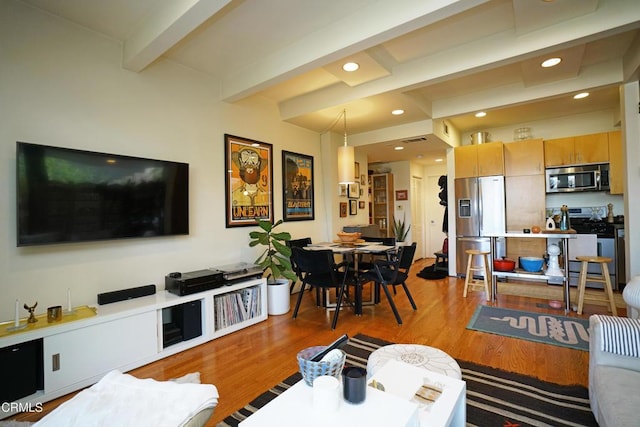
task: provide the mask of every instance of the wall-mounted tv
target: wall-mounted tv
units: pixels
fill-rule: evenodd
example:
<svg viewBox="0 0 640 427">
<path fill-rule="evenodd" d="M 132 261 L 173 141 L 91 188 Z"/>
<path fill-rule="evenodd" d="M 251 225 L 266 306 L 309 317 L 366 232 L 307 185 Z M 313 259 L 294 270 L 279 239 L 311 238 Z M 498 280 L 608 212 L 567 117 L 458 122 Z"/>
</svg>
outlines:
<svg viewBox="0 0 640 427">
<path fill-rule="evenodd" d="M 21 142 L 17 142 L 17 245 L 22 246 L 129 238 L 176 235 L 189 234 L 189 164 L 64 148 Z"/>
</svg>

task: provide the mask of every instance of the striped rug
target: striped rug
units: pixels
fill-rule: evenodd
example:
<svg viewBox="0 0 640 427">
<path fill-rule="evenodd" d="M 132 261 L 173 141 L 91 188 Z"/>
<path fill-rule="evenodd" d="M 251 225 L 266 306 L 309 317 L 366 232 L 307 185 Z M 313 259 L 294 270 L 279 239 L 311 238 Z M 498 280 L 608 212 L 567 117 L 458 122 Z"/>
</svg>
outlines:
<svg viewBox="0 0 640 427">
<path fill-rule="evenodd" d="M 491 427 L 562 426 L 597 426 L 590 409 L 587 388 L 580 386 L 564 386 L 543 381 L 530 377 L 458 360 L 467 388 L 467 426 Z M 235 426 L 301 379 L 301 374 L 295 373 L 256 398 L 247 405 L 225 418 L 217 427 Z M 370 353 L 380 347 L 392 343 L 379 339 L 359 334 L 350 339 L 342 348 L 347 354 L 347 365 L 365 367 Z"/>
</svg>

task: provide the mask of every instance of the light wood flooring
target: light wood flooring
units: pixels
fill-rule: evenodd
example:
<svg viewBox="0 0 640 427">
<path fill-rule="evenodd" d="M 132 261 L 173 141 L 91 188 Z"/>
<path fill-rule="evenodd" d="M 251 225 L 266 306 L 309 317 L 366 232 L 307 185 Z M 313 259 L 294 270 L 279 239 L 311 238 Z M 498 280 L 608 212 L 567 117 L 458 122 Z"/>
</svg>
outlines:
<svg viewBox="0 0 640 427">
<path fill-rule="evenodd" d="M 563 311 L 539 306 L 547 300 L 511 295 L 499 295 L 495 303 L 487 302 L 484 292 L 470 291 L 466 299 L 462 297 L 464 280 L 451 277 L 435 281 L 429 281 L 416 277 L 416 273 L 433 262 L 433 258 L 417 261 L 412 268 L 408 285 L 419 308 L 414 312 L 400 287 L 395 299 L 404 323 L 398 326 L 384 294 L 379 305 L 365 308 L 362 316 L 356 317 L 350 307 L 341 311 L 336 330 L 330 330 L 332 312 L 316 306 L 314 292 L 305 293 L 297 320 L 291 317 L 297 294 L 291 297 L 291 310 L 288 314 L 269 317 L 267 321 L 131 371 L 133 376 L 163 380 L 178 377 L 191 372 L 200 371 L 202 382 L 215 384 L 220 394 L 219 403 L 212 418 L 207 425 L 214 426 L 226 416 L 246 404 L 258 395 L 297 370 L 296 353 L 306 347 L 330 343 L 344 333 L 351 335 L 362 333 L 397 343 L 418 343 L 440 348 L 455 358 L 529 375 L 557 383 L 588 385 L 588 352 L 467 330 L 466 327 L 478 304 L 483 304 L 563 315 Z M 20 414 L 14 419 L 35 421 L 73 395 L 69 395 L 46 404 L 44 414 Z M 594 313 L 607 314 L 605 306 L 585 304 L 584 314 L 580 316 L 573 312 L 568 315 L 585 318 Z M 618 309 L 618 314 L 623 316 L 626 311 Z"/>
</svg>

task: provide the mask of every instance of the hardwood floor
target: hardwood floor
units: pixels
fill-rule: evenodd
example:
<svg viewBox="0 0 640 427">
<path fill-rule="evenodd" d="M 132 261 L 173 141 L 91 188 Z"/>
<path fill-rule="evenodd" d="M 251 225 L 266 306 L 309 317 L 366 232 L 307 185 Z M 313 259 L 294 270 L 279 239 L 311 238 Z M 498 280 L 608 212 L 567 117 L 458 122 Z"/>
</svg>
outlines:
<svg viewBox="0 0 640 427">
<path fill-rule="evenodd" d="M 545 300 L 508 295 L 499 295 L 495 303 L 486 302 L 483 292 L 469 292 L 467 299 L 462 297 L 464 281 L 452 277 L 430 282 L 415 276 L 425 266 L 433 263 L 433 259 L 417 260 L 412 268 L 408 285 L 419 309 L 414 312 L 400 287 L 395 300 L 404 323 L 398 326 L 384 295 L 380 304 L 374 307 L 365 307 L 363 316 L 356 317 L 350 307 L 341 311 L 336 330 L 330 330 L 332 313 L 315 306 L 315 293 L 305 293 L 297 320 L 291 317 L 297 294 L 292 296 L 290 313 L 279 316 L 271 316 L 264 322 L 181 353 L 131 371 L 135 377 L 165 380 L 196 371 L 201 372 L 201 382 L 215 384 L 220 394 L 219 404 L 207 426 L 214 426 L 226 416 L 246 404 L 258 395 L 297 370 L 296 353 L 306 347 L 329 343 L 345 332 L 350 335 L 362 333 L 397 343 L 418 343 L 439 348 L 455 358 L 538 377 L 555 383 L 588 385 L 588 352 L 467 330 L 466 326 L 478 304 L 487 304 L 503 307 L 558 314 L 563 312 L 536 306 Z M 73 395 L 69 395 L 44 405 L 45 411 L 39 414 L 20 414 L 14 419 L 35 421 Z M 587 318 L 594 313 L 606 314 L 605 306 L 586 305 L 582 316 L 572 313 L 568 316 Z M 624 310 L 619 310 L 619 315 L 624 315 Z"/>
</svg>

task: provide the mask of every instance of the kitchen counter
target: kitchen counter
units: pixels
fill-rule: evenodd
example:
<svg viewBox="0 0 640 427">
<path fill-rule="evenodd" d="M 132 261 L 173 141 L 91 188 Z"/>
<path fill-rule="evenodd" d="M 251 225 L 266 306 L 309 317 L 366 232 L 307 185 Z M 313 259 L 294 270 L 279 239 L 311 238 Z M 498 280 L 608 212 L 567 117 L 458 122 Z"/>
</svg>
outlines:
<svg viewBox="0 0 640 427">
<path fill-rule="evenodd" d="M 504 238 L 511 238 L 509 237 L 518 238 L 568 238 L 572 239 L 577 237 L 576 231 L 570 230 L 566 232 L 538 233 L 509 232 L 491 234 L 485 237 Z"/>
<path fill-rule="evenodd" d="M 561 245 L 561 253 L 568 254 L 568 240 L 578 238 L 576 233 L 573 229 L 566 232 L 558 231 L 543 233 L 530 233 L 516 232 L 494 233 L 487 235 L 490 239 L 491 260 L 496 258 L 497 240 L 505 238 L 517 238 L 560 239 Z M 492 297 L 495 302 L 497 291 L 497 277 L 508 277 L 546 281 L 553 278 L 558 278 L 558 276 L 549 276 L 539 273 L 533 273 L 521 271 L 515 272 L 503 272 L 492 270 Z M 569 263 L 568 257 L 565 255 L 563 268 L 564 277 L 561 277 L 563 282 L 563 296 L 565 309 L 565 313 L 569 312 L 571 307 L 570 302 Z"/>
</svg>

